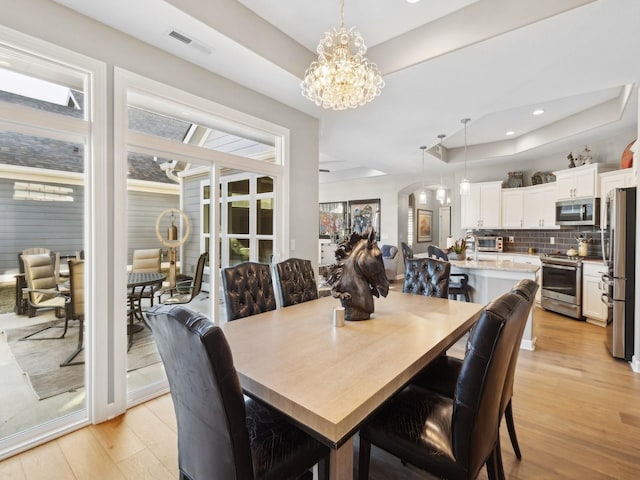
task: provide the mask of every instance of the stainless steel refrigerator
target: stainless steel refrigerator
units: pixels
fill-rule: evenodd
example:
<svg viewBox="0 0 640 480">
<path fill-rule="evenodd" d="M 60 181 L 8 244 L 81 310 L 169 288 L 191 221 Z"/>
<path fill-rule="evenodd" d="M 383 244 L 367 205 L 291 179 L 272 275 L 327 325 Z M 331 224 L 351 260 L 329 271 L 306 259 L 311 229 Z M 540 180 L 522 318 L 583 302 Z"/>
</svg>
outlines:
<svg viewBox="0 0 640 480">
<path fill-rule="evenodd" d="M 635 286 L 636 230 L 636 187 L 630 188 L 618 188 L 610 192 L 606 200 L 606 213 L 603 231 L 603 257 L 607 265 L 607 272 L 601 279 L 607 287 L 607 293 L 603 293 L 603 300 L 608 306 L 608 312 L 606 339 L 607 347 L 613 356 L 630 361 L 634 350 L 634 308 Z"/>
</svg>

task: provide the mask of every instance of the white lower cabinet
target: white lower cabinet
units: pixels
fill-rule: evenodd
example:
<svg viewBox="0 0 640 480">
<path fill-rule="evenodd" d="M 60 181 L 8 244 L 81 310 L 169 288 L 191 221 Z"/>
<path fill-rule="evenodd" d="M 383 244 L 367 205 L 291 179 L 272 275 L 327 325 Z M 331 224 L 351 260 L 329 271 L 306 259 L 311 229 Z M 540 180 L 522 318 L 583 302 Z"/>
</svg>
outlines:
<svg viewBox="0 0 640 480">
<path fill-rule="evenodd" d="M 601 296 L 604 291 L 604 286 L 602 283 L 601 278 L 606 269 L 604 263 L 584 262 L 582 264 L 583 271 L 582 292 L 582 315 L 586 318 L 587 322 L 602 326 L 606 326 L 608 311 L 606 306 L 601 300 Z"/>
</svg>

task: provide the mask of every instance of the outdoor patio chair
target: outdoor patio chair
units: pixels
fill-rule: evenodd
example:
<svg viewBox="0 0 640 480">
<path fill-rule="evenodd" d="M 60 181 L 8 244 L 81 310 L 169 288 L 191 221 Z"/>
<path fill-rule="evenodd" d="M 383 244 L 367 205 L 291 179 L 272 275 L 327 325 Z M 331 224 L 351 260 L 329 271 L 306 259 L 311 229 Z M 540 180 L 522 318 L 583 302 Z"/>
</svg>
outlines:
<svg viewBox="0 0 640 480">
<path fill-rule="evenodd" d="M 205 265 L 208 259 L 208 253 L 206 252 L 200 255 L 196 266 L 195 277 L 191 280 L 187 280 L 176 283 L 175 287 L 161 290 L 158 293 L 158 302 L 166 305 L 181 304 L 185 304 L 190 302 L 200 293 L 201 289 Z M 162 295 L 169 294 L 170 296 L 163 300 Z"/>
<path fill-rule="evenodd" d="M 63 317 L 63 310 L 65 306 L 65 298 L 57 283 L 54 268 L 54 261 L 49 253 L 43 253 L 32 255 L 21 255 L 25 271 L 25 280 L 27 287 L 28 317 L 34 317 L 37 310 L 45 308 L 49 309 L 56 308 L 56 316 L 59 318 Z"/>
<path fill-rule="evenodd" d="M 133 255 L 131 272 L 138 273 L 160 273 L 161 269 L 161 248 L 156 248 L 154 249 L 138 249 L 134 250 Z M 130 292 L 130 296 L 140 296 L 138 297 L 149 299 L 151 307 L 153 306 L 156 293 L 161 287 L 162 283 L 160 283 L 142 288 L 136 289 L 136 292 Z"/>
<path fill-rule="evenodd" d="M 70 320 L 79 320 L 78 331 L 78 342 L 77 347 L 60 365 L 61 367 L 75 365 L 79 365 L 84 363 L 84 361 L 72 362 L 75 358 L 83 349 L 84 321 L 84 260 L 69 259 L 68 262 L 70 287 L 69 292 L 69 300 L 66 310 L 66 323 Z"/>
<path fill-rule="evenodd" d="M 23 255 L 21 259 L 23 263 L 25 271 L 25 276 L 29 317 L 33 317 L 38 309 L 55 309 L 56 317 L 60 318 L 64 316 L 64 310 L 66 306 L 67 299 L 59 289 L 56 280 L 53 263 L 53 259 L 49 253 L 43 253 L 32 255 Z M 58 325 L 50 325 L 19 339 L 22 340 L 46 340 L 63 338 L 67 332 L 68 322 L 68 318 L 65 317 L 64 329 L 61 336 L 30 338 L 40 333 L 51 328 L 59 328 Z"/>
</svg>

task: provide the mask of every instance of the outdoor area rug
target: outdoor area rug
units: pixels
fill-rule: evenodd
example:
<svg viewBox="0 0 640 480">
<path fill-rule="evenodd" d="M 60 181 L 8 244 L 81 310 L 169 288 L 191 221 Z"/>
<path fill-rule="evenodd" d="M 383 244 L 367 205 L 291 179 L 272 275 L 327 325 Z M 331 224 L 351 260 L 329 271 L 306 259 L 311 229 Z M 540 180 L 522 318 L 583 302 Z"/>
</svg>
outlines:
<svg viewBox="0 0 640 480">
<path fill-rule="evenodd" d="M 84 364 L 62 367 L 58 366 L 76 349 L 78 338 L 78 332 L 77 321 L 70 322 L 70 326 L 64 338 L 47 340 L 32 340 L 18 341 L 18 339 L 47 326 L 54 326 L 30 338 L 43 338 L 60 336 L 63 331 L 64 321 L 58 320 L 28 327 L 3 330 L 7 342 L 18 365 L 27 376 L 35 393 L 40 400 L 62 393 L 76 390 L 84 387 Z M 146 327 L 141 332 L 134 334 L 132 346 L 128 353 L 128 371 L 132 371 L 161 361 L 150 331 Z M 73 361 L 80 361 L 84 360 L 84 350 Z"/>
</svg>

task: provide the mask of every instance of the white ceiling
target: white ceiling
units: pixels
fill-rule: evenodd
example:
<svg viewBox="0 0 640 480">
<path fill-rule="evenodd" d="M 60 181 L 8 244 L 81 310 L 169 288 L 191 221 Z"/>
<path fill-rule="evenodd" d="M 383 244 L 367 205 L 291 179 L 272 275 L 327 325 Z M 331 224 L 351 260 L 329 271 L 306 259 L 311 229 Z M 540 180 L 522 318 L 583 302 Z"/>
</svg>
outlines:
<svg viewBox="0 0 640 480">
<path fill-rule="evenodd" d="M 315 47 L 325 31 L 339 25 L 339 0 L 112 0 L 103 3 L 80 0 L 55 0 L 68 7 L 316 117 L 320 119 L 320 167 L 330 169 L 332 174 L 321 174 L 321 182 L 375 170 L 394 175 L 414 175 L 421 167 L 421 145 L 434 146 L 440 133 L 448 134 L 444 141 L 448 168 L 463 168 L 464 135 L 460 120 L 468 116 L 468 166 L 509 162 L 509 168 L 535 157 L 581 150 L 584 145 L 636 128 L 638 115 L 635 83 L 640 79 L 640 0 L 423 0 L 412 5 L 403 0 L 345 0 L 345 27 L 357 26 L 369 48 L 367 57 L 378 64 L 386 82 L 381 97 L 355 110 L 336 112 L 323 110 L 301 96 L 299 84 L 306 68 L 315 59 Z M 173 29 L 195 40 L 189 47 L 167 35 Z M 427 167 L 439 165 L 437 157 L 428 156 Z M 533 109 L 544 108 L 544 115 L 532 116 Z M 516 134 L 504 136 L 509 129 Z"/>
</svg>

